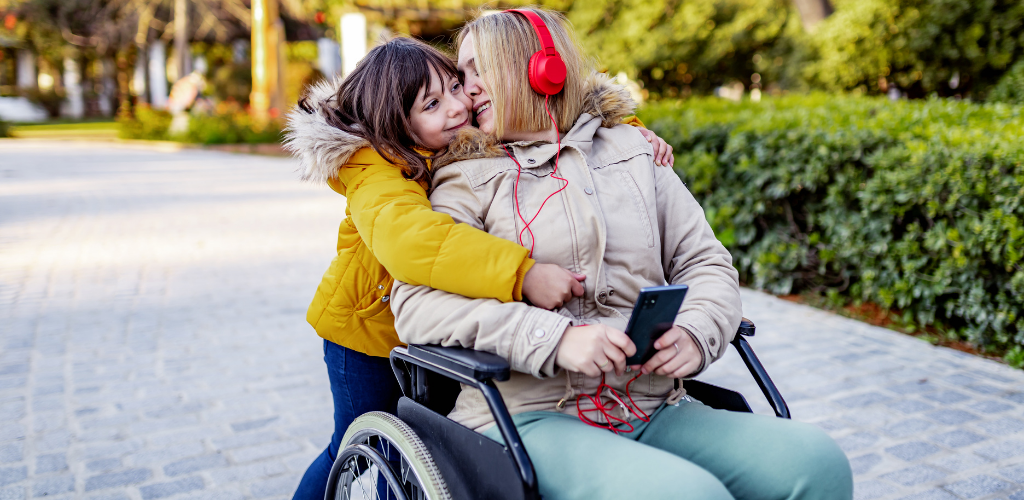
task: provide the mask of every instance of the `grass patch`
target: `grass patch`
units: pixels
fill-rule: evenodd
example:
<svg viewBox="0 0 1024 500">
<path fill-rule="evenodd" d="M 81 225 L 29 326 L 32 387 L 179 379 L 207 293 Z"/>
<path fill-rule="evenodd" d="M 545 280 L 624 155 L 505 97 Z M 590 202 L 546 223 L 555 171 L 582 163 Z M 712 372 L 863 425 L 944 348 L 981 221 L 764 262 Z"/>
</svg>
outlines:
<svg viewBox="0 0 1024 500">
<path fill-rule="evenodd" d="M 118 125 L 113 119 L 104 119 L 102 120 L 72 121 L 56 121 L 43 123 L 23 124 L 16 124 L 11 127 L 12 137 L 21 138 L 42 138 L 53 139 L 66 138 L 70 139 L 81 138 L 92 138 L 117 139 Z"/>
</svg>

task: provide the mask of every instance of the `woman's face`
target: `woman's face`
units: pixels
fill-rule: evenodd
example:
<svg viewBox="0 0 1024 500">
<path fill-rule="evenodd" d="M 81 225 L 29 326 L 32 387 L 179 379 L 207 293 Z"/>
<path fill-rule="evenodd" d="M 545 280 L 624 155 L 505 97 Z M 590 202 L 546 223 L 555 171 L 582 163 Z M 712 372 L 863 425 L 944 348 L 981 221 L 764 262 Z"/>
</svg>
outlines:
<svg viewBox="0 0 1024 500">
<path fill-rule="evenodd" d="M 468 98 L 479 128 L 486 133 L 493 133 L 495 129 L 494 113 L 485 83 L 478 71 L 472 32 L 463 39 L 459 49 L 457 66 L 463 78 L 464 84 L 463 91 Z"/>
<path fill-rule="evenodd" d="M 465 94 L 458 79 L 452 75 L 434 73 L 430 87 L 423 86 L 412 106 L 409 118 L 414 138 L 418 145 L 433 150 L 439 150 L 446 147 L 457 131 L 470 123 L 469 107 L 472 102 Z"/>
</svg>

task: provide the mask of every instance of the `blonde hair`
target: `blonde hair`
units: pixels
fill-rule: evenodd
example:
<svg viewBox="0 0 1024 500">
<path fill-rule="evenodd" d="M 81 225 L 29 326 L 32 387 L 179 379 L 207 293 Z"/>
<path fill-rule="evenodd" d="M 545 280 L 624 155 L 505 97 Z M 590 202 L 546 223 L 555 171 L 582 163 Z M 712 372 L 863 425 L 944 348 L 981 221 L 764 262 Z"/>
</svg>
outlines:
<svg viewBox="0 0 1024 500">
<path fill-rule="evenodd" d="M 542 48 L 538 35 L 532 25 L 523 15 L 509 12 L 482 15 L 462 28 L 457 39 L 459 48 L 468 33 L 472 35 L 475 54 L 475 65 L 485 83 L 495 116 L 495 135 L 500 139 L 507 129 L 528 132 L 549 130 L 551 121 L 545 110 L 545 96 L 534 91 L 529 83 L 528 67 L 531 56 Z M 571 129 L 583 111 L 587 78 L 593 71 L 594 64 L 584 53 L 567 19 L 559 13 L 535 8 L 529 8 L 543 19 L 566 66 L 567 74 L 564 89 L 549 99 L 548 106 L 562 133 Z"/>
</svg>

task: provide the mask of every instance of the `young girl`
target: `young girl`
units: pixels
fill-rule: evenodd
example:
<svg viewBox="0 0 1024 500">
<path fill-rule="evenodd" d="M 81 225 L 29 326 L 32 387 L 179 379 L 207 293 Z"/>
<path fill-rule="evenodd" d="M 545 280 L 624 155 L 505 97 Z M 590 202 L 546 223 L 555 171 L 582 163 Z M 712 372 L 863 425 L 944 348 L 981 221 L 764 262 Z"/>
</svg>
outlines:
<svg viewBox="0 0 1024 500">
<path fill-rule="evenodd" d="M 509 360 L 513 373 L 499 388 L 536 471 L 540 495 L 548 500 L 610 498 L 689 498 L 707 500 L 851 500 L 853 475 L 844 453 L 822 430 L 807 424 L 765 416 L 714 410 L 686 396 L 678 379 L 696 375 L 726 351 L 742 316 L 737 274 L 727 250 L 717 240 L 700 206 L 673 171 L 654 167 L 651 148 L 635 129 L 617 124 L 634 107 L 628 95 L 608 91 L 588 63 L 563 18 L 552 12 L 529 10 L 546 25 L 567 68 L 564 89 L 549 98 L 532 91 L 523 70 L 541 47 L 533 25 L 521 13 L 495 13 L 471 22 L 461 33 L 458 64 L 481 131 L 461 131 L 448 149 L 457 162 L 437 168 L 431 202 L 455 219 L 533 248 L 533 258 L 586 274 L 585 293 L 552 312 L 524 304 L 465 297 L 428 287 L 396 283 L 393 303 L 400 339 L 410 343 L 454 345 L 495 353 Z M 637 349 L 623 331 L 641 288 L 686 283 L 690 290 L 671 328 L 654 344 L 658 352 L 638 370 L 626 371 L 625 361 Z M 501 437 L 480 391 L 463 389 L 449 418 L 498 441 Z"/>
<path fill-rule="evenodd" d="M 290 115 L 286 147 L 301 159 L 302 179 L 324 182 L 347 199 L 346 213 L 339 230 L 338 253 L 327 270 L 307 312 L 307 319 L 324 341 L 324 351 L 334 402 L 335 431 L 331 443 L 307 470 L 295 494 L 296 499 L 323 498 L 327 479 L 345 430 L 354 418 L 368 411 L 393 411 L 400 393 L 387 357 L 399 342 L 389 302 L 394 278 L 467 296 L 494 299 L 504 302 L 526 299 L 538 307 L 550 310 L 583 293 L 581 282 L 585 277 L 551 264 L 536 264 L 524 247 L 455 221 L 448 215 L 432 211 L 427 197 L 432 153 L 443 150 L 456 131 L 470 126 L 469 99 L 463 94 L 453 61 L 430 46 L 409 38 L 397 38 L 371 50 L 351 75 L 341 82 L 316 85 Z M 651 136 L 663 164 L 671 164 L 671 148 L 658 138 Z"/>
</svg>

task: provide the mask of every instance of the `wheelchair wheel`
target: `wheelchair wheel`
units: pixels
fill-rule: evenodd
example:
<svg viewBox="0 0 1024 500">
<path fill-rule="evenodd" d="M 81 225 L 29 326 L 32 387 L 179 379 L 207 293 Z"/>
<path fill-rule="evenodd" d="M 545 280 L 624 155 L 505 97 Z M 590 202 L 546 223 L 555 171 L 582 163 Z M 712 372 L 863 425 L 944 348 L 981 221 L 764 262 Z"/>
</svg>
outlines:
<svg viewBox="0 0 1024 500">
<path fill-rule="evenodd" d="M 346 432 L 341 442 L 341 449 L 330 474 L 325 499 L 330 500 L 374 500 L 378 499 L 415 500 L 450 500 L 451 496 L 443 479 L 428 451 L 417 435 L 403 422 L 393 415 L 382 412 L 370 412 L 355 419 Z"/>
</svg>

